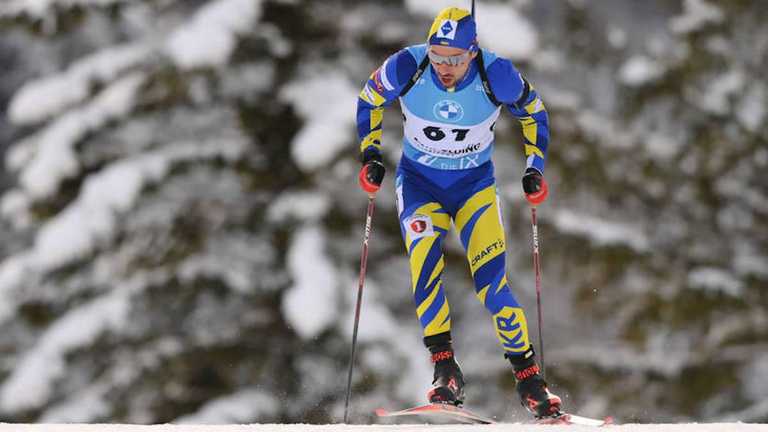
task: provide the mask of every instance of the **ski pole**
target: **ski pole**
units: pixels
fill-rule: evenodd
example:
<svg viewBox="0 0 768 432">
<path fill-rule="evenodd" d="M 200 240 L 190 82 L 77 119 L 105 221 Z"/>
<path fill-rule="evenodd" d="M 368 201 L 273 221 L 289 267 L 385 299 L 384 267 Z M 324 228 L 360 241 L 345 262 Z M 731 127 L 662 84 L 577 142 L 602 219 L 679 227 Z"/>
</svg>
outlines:
<svg viewBox="0 0 768 432">
<path fill-rule="evenodd" d="M 472 0 L 471 5 L 471 14 L 474 19 L 475 17 L 475 0 Z"/>
<path fill-rule="evenodd" d="M 539 250 L 539 244 L 536 211 L 536 206 L 531 207 L 532 224 L 533 246 L 533 257 L 535 276 L 535 280 L 537 300 L 538 331 L 540 351 L 541 373 L 544 378 L 545 376 L 545 367 L 544 348 L 542 324 L 543 322 L 542 313 L 541 290 L 541 276 Z"/>
<path fill-rule="evenodd" d="M 370 236 L 372 223 L 372 217 L 374 209 L 374 196 L 369 196 L 365 226 L 364 236 L 361 255 L 360 266 L 359 284 L 357 298 L 354 321 L 350 359 L 349 365 L 344 414 L 344 424 L 348 423 L 348 411 L 351 393 L 351 389 L 356 346 L 361 306 L 362 296 L 367 265 L 368 249 L 368 244 Z"/>
</svg>

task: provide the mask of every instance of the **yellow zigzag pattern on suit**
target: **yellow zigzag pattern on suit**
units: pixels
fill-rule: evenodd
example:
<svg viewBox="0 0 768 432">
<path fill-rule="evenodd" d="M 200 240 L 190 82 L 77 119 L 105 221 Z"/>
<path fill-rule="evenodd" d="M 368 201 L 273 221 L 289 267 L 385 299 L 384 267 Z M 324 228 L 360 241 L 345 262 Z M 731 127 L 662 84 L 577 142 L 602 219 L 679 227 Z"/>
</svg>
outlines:
<svg viewBox="0 0 768 432">
<path fill-rule="evenodd" d="M 504 233 L 499 214 L 499 209 L 497 202 L 495 186 L 489 186 L 472 196 L 457 213 L 455 224 L 459 234 L 478 210 L 483 206 L 490 205 L 476 221 L 475 227 L 483 226 L 483 229 L 474 229 L 469 239 L 467 250 L 467 257 L 470 262 L 472 274 L 485 263 L 502 253 L 505 248 L 501 247 L 483 257 L 472 265 L 472 259 L 488 246 L 504 239 Z"/>
<path fill-rule="evenodd" d="M 450 312 L 449 304 L 447 300 L 445 300 L 439 311 L 424 329 L 424 336 L 430 336 L 432 335 L 446 332 L 450 330 L 450 319 L 446 320 Z M 442 281 L 439 281 L 429 295 L 417 308 L 417 315 L 420 320 L 427 310 L 434 302 L 442 286 Z"/>
<path fill-rule="evenodd" d="M 520 118 L 519 121 L 521 125 L 523 134 L 526 140 L 534 146 L 530 146 L 526 145 L 525 152 L 526 156 L 530 156 L 531 154 L 535 154 L 542 158 L 544 157 L 542 151 L 535 147 L 537 143 L 538 126 L 535 118 L 531 117 L 534 114 L 545 110 L 545 106 L 539 97 L 537 95 L 531 102 L 526 105 L 524 109 L 529 116 Z M 531 87 L 531 91 L 533 91 L 533 87 Z"/>
<path fill-rule="evenodd" d="M 368 147 L 373 146 L 379 151 L 381 147 L 382 135 L 382 129 L 380 128 L 383 118 L 383 108 L 375 108 L 370 111 L 370 133 L 362 140 L 359 151 L 364 152 Z"/>
<path fill-rule="evenodd" d="M 440 310 L 432 321 L 428 324 L 424 330 L 424 336 L 426 337 L 450 331 L 451 323 L 450 319 L 445 320 L 449 315 L 450 311 L 448 302 L 446 300 Z"/>
<path fill-rule="evenodd" d="M 360 92 L 359 97 L 370 104 L 377 107 L 383 105 L 386 99 L 374 89 L 367 83 Z"/>
<path fill-rule="evenodd" d="M 537 141 L 537 135 L 538 129 L 536 120 L 532 117 L 524 117 L 519 120 L 521 125 L 523 134 L 527 142 L 535 145 Z M 540 153 L 542 152 L 534 146 L 526 146 L 526 156 L 530 155 L 529 151 L 536 152 L 532 150 L 527 147 L 532 147 Z"/>
<path fill-rule="evenodd" d="M 435 232 L 435 236 L 427 237 L 422 237 L 420 241 L 414 245 L 414 240 L 406 230 L 406 244 L 411 263 L 412 291 L 415 292 L 419 278 L 424 270 L 423 266 L 430 251 L 442 233 Z M 449 230 L 450 226 L 450 216 L 446 213 L 436 213 L 442 209 L 440 204 L 432 202 L 424 205 L 415 210 L 413 214 L 427 215 L 432 221 L 433 229 Z M 446 320 L 450 312 L 448 303 L 446 300 L 436 315 L 424 329 L 424 335 L 428 336 L 445 332 L 450 330 L 450 319 Z M 417 308 L 417 315 L 420 319 L 435 300 L 442 285 L 442 281 L 438 281 L 426 298 Z M 428 280 L 425 288 L 431 285 L 444 269 L 444 259 L 441 255 Z"/>
<path fill-rule="evenodd" d="M 486 304 L 486 300 L 488 292 L 492 286 L 490 284 L 483 287 L 476 295 L 479 301 L 484 305 Z M 501 279 L 499 286 L 495 290 L 497 294 L 508 282 L 506 275 Z"/>
</svg>

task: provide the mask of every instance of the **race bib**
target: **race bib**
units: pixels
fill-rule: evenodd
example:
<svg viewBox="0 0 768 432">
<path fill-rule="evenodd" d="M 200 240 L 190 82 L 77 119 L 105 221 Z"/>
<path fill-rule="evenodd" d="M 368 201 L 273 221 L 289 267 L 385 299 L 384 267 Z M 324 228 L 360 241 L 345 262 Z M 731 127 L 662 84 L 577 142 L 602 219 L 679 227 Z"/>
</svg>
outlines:
<svg viewBox="0 0 768 432">
<path fill-rule="evenodd" d="M 463 107 L 457 103 L 448 99 L 436 102 L 432 112 L 436 118 L 447 120 L 443 122 L 436 122 L 421 118 L 409 110 L 405 104 L 401 104 L 406 120 L 404 124 L 404 135 L 407 141 L 419 152 L 426 155 L 440 158 L 457 159 L 482 153 L 493 143 L 494 135 L 492 128 L 499 116 L 500 108 L 496 110 L 482 122 L 474 125 L 467 125 L 451 124 L 450 121 L 460 121 L 464 114 Z"/>
</svg>

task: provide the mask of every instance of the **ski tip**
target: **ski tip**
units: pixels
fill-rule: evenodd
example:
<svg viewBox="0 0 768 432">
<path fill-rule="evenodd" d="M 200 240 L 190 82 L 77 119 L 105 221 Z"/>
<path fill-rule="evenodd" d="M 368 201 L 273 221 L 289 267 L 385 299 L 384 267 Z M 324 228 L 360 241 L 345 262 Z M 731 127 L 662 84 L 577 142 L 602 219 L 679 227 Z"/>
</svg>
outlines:
<svg viewBox="0 0 768 432">
<path fill-rule="evenodd" d="M 385 409 L 381 408 L 378 408 L 374 411 L 377 416 L 382 417 L 387 416 L 389 413 L 390 412 Z"/>
</svg>

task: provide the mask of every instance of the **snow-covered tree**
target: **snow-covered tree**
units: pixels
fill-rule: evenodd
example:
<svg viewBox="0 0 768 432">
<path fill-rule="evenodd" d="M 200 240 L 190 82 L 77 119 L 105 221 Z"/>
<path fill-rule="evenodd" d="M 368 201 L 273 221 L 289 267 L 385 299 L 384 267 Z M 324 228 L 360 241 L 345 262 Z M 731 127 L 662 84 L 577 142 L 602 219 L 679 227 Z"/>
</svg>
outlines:
<svg viewBox="0 0 768 432">
<path fill-rule="evenodd" d="M 359 86 L 390 52 L 423 40 L 431 17 L 449 1 L 171 0 L 7 0 L 0 3 L 0 136 L 6 149 L 0 227 L 0 421 L 255 422 L 338 420 L 342 414 L 365 200 L 356 185 L 355 102 Z M 621 419 L 768 420 L 766 371 L 768 251 L 768 181 L 761 171 L 768 165 L 767 90 L 762 76 L 768 65 L 767 13 L 758 1 L 571 2 L 514 0 L 477 2 L 481 45 L 513 59 L 538 88 L 551 114 L 552 138 L 546 175 L 554 193 L 540 211 L 543 269 L 547 377 L 569 405 L 588 415 L 612 414 Z M 377 201 L 354 387 L 353 421 L 370 421 L 373 407 L 421 401 L 432 375 L 415 318 L 389 175 Z M 467 377 L 470 404 L 509 420 L 520 414 L 509 366 L 502 359 L 487 316 L 474 297 L 462 249 L 454 238 L 447 245 L 446 281 L 454 317 L 457 352 Z M 509 119 L 498 126 L 496 168 L 507 222 L 510 281 L 535 322 L 529 216 L 519 185 L 524 163 L 518 131 Z M 399 154 L 399 114 L 385 114 L 385 148 L 390 174 Z"/>
</svg>

